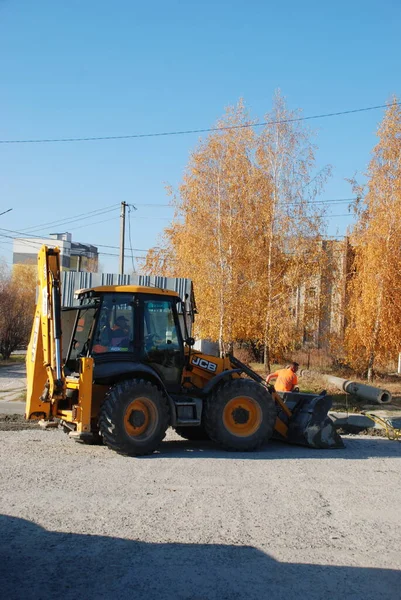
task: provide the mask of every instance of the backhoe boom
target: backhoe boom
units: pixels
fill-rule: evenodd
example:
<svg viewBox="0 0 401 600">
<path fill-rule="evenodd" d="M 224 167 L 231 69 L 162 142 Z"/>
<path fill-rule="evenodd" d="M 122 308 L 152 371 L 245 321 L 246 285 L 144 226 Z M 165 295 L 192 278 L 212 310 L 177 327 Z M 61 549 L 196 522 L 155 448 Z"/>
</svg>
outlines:
<svg viewBox="0 0 401 600">
<path fill-rule="evenodd" d="M 53 249 L 43 246 L 38 254 L 38 287 L 37 302 L 34 321 L 26 358 L 27 374 L 27 391 L 26 418 L 41 418 L 48 419 L 53 416 L 53 402 L 64 396 L 65 382 L 62 366 L 61 347 L 61 304 L 60 281 L 60 260 L 58 248 Z"/>
</svg>

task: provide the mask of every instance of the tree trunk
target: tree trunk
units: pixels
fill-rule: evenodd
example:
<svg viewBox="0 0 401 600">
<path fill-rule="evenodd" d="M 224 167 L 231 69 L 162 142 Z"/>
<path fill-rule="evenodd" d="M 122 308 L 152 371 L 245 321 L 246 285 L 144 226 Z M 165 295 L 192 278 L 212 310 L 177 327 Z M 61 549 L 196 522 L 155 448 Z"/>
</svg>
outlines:
<svg viewBox="0 0 401 600">
<path fill-rule="evenodd" d="M 264 341 L 264 362 L 265 372 L 270 371 L 271 367 L 270 362 L 270 336 L 271 324 L 272 292 L 272 260 L 273 238 L 273 218 L 272 220 L 268 252 L 267 275 L 267 304 L 265 324 Z"/>
<path fill-rule="evenodd" d="M 278 161 L 277 154 L 281 148 L 280 144 L 281 138 L 279 127 L 276 126 L 275 137 L 275 151 L 271 159 L 271 170 L 273 183 L 271 203 L 272 202 L 270 217 L 270 227 L 268 245 L 267 272 L 267 303 L 264 338 L 264 366 L 266 371 L 270 371 L 271 366 L 270 362 L 271 340 L 272 300 L 273 288 L 272 276 L 273 264 L 273 246 L 274 224 L 278 199 L 279 199 L 280 181 L 281 165 L 282 157 Z"/>
<path fill-rule="evenodd" d="M 0 353 L 3 360 L 7 360 L 10 358 L 12 351 L 12 349 L 9 344 L 2 344 L 0 349 Z"/>
<path fill-rule="evenodd" d="M 218 173 L 217 186 L 218 192 L 217 197 L 218 201 L 217 220 L 217 237 L 220 269 L 219 290 L 219 352 L 221 358 L 224 353 L 224 316 L 225 311 L 224 288 L 225 279 L 224 276 L 224 264 L 222 242 L 222 213 L 221 202 L 220 179 L 220 173 Z"/>
<path fill-rule="evenodd" d="M 373 330 L 372 335 L 372 342 L 369 356 L 367 372 L 367 378 L 369 382 L 372 382 L 374 377 L 374 365 L 376 353 L 376 349 L 379 336 L 380 328 L 380 323 L 382 300 L 383 291 L 381 286 L 378 298 L 377 311 Z"/>
<path fill-rule="evenodd" d="M 219 345 L 219 356 L 222 357 L 224 353 L 224 349 L 223 328 L 223 314 L 224 309 L 223 306 L 222 293 L 222 289 L 220 292 L 220 312 L 219 333 L 219 337 L 218 341 Z"/>
</svg>

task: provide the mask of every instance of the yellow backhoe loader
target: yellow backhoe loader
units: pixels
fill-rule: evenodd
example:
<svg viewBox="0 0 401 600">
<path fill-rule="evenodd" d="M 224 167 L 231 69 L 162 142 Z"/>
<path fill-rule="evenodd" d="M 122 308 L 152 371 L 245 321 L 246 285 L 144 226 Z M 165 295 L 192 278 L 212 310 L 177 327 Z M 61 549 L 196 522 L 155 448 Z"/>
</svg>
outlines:
<svg viewBox="0 0 401 600">
<path fill-rule="evenodd" d="M 27 389 L 26 419 L 40 419 L 44 423 L 62 426 L 72 439 L 89 443 L 100 441 L 121 454 L 136 456 L 151 453 L 157 449 L 170 425 L 182 436 L 191 440 L 209 438 L 227 450 L 255 450 L 274 436 L 284 441 L 320 448 L 342 447 L 343 443 L 327 415 L 331 402 L 327 395 L 287 394 L 282 398 L 254 372 L 231 355 L 219 358 L 195 351 L 187 327 L 189 304 L 182 301 L 177 293 L 162 289 L 137 286 L 104 286 L 77 291 L 79 306 L 68 310 L 76 312 L 67 350 L 63 353 L 59 249 L 42 246 L 38 258 L 38 299 L 27 357 Z"/>
</svg>

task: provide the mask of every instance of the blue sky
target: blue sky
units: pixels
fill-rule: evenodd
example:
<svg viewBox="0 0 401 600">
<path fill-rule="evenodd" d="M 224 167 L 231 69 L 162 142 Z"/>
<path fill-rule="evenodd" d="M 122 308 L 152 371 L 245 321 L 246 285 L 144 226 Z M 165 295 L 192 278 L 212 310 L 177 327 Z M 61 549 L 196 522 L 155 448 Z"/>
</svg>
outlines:
<svg viewBox="0 0 401 600">
<path fill-rule="evenodd" d="M 316 2 L 219 1 L 190 2 L 117 0 L 108 3 L 102 0 L 0 0 L 0 139 L 14 139 L 92 136 L 180 130 L 211 127 L 228 106 L 243 96 L 254 117 L 261 118 L 271 107 L 274 90 L 280 87 L 291 108 L 302 108 L 304 116 L 382 104 L 393 94 L 401 95 L 401 5 L 400 0 Z M 139 206 L 131 218 L 133 247 L 145 250 L 154 244 L 173 211 L 169 207 L 144 204 L 167 204 L 165 184 L 178 185 L 191 151 L 196 147 L 199 135 L 188 136 L 64 144 L 0 145 L 0 212 L 12 206 L 14 211 L 0 217 L 0 227 L 20 230 L 126 201 Z M 312 122 L 318 130 L 318 166 L 331 163 L 333 174 L 321 198 L 350 198 L 351 190 L 345 179 L 365 170 L 383 111 L 374 111 Z M 76 241 L 118 246 L 119 232 L 118 210 L 68 226 Z M 350 217 L 329 219 L 329 234 L 344 233 Z M 117 258 L 101 255 L 101 263 L 108 272 L 117 270 Z M 11 247 L 5 238 L 0 239 L 0 255 L 11 263 Z M 346 213 L 346 205 L 332 206 L 333 215 Z M 44 227 L 35 233 L 47 234 L 53 227 Z M 105 219 L 106 223 L 90 224 Z"/>
</svg>

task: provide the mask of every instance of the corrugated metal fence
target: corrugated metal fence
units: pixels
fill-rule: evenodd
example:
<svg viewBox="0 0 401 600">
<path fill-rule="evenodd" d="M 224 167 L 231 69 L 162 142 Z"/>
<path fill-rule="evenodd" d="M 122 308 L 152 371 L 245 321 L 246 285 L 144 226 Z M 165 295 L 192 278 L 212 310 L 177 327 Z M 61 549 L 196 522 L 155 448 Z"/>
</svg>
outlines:
<svg viewBox="0 0 401 600">
<path fill-rule="evenodd" d="M 156 276 L 136 275 L 138 274 L 128 275 L 82 272 L 63 271 L 62 274 L 62 303 L 63 307 L 67 307 L 76 306 L 78 303 L 74 296 L 76 290 L 105 285 L 136 285 L 161 288 L 177 292 L 184 301 L 186 293 L 192 301 L 192 280 L 181 278 L 169 278 Z"/>
</svg>

